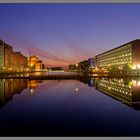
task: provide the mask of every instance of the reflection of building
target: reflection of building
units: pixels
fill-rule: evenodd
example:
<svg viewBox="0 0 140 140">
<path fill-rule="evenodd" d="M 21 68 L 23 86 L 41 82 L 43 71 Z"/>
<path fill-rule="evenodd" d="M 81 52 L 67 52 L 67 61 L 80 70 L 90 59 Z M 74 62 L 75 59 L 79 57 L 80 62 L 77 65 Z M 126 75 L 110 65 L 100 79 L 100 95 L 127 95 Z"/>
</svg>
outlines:
<svg viewBox="0 0 140 140">
<path fill-rule="evenodd" d="M 99 69 L 107 69 L 109 71 L 113 70 L 112 71 L 114 72 L 118 70 L 118 71 L 121 70 L 125 70 L 125 71 L 130 68 L 131 69 L 133 69 L 140 68 L 140 59 L 139 55 L 140 49 L 140 40 L 135 40 L 133 41 L 118 47 L 105 52 L 96 56 L 95 55 L 96 63 L 96 68 Z"/>
<path fill-rule="evenodd" d="M 12 71 L 13 70 L 24 70 L 22 69 L 27 68 L 27 57 L 23 56 L 20 52 L 13 52 L 12 48 L 13 47 L 0 40 L 0 70 Z"/>
<path fill-rule="evenodd" d="M 39 61 L 39 58 L 37 56 L 33 55 L 29 57 L 28 60 L 28 65 L 31 69 L 32 70 L 39 71 L 43 69 L 44 69 L 44 65 L 40 59 Z"/>
<path fill-rule="evenodd" d="M 111 79 L 103 78 L 101 79 L 97 79 L 96 82 L 96 86 L 97 90 L 98 90 L 118 100 L 122 102 L 135 108 L 136 106 L 140 108 L 139 104 L 140 102 L 140 82 L 137 82 L 133 80 L 130 80 L 126 81 L 122 79 L 117 79 L 113 78 Z"/>
<path fill-rule="evenodd" d="M 0 106 L 4 105 L 6 103 L 11 100 L 12 100 L 13 95 L 19 93 L 21 93 L 22 90 L 26 88 L 27 88 L 27 80 L 25 79 L 0 79 Z"/>
<path fill-rule="evenodd" d="M 30 90 L 32 94 L 34 90 L 38 87 L 39 83 L 43 82 L 40 80 L 28 80 L 28 87 Z"/>
</svg>

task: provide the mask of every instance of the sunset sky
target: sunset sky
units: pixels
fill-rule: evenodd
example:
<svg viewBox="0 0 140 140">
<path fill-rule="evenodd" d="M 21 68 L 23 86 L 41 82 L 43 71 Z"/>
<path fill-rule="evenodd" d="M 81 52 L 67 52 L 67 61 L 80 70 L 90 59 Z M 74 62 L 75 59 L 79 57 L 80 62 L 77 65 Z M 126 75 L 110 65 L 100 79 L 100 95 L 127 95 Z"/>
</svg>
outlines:
<svg viewBox="0 0 140 140">
<path fill-rule="evenodd" d="M 24 55 L 29 56 L 29 52 L 38 56 L 43 62 L 49 66 L 66 66 L 70 64 L 76 63 L 83 60 L 96 55 L 110 49 L 126 43 L 135 39 L 140 39 L 140 4 L 62 4 L 0 4 L 0 38 L 4 41 L 13 46 L 14 51 L 21 51 Z"/>
</svg>

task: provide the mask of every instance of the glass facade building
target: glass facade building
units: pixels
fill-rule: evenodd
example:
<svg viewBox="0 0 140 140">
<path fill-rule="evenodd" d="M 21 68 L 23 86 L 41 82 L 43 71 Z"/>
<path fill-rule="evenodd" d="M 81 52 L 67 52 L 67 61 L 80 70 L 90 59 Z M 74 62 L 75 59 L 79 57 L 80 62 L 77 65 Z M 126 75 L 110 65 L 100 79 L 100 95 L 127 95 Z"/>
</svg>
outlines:
<svg viewBox="0 0 140 140">
<path fill-rule="evenodd" d="M 118 69 L 126 69 L 124 68 L 128 67 L 133 69 L 140 68 L 140 40 L 136 39 L 138 40 L 135 40 L 125 44 L 118 47 L 105 52 L 96 56 L 95 55 L 96 68 L 101 69 L 108 69 L 108 70 L 113 68 Z"/>
</svg>

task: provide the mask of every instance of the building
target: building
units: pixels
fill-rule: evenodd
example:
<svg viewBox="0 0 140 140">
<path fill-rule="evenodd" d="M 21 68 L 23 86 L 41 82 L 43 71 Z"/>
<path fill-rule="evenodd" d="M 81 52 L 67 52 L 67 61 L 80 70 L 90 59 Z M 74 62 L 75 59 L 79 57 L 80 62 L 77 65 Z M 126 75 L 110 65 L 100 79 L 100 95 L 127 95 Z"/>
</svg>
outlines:
<svg viewBox="0 0 140 140">
<path fill-rule="evenodd" d="M 80 70 L 82 72 L 88 71 L 89 67 L 89 65 L 88 60 L 83 60 L 85 61 L 81 61 L 79 64 Z"/>
<path fill-rule="evenodd" d="M 35 71 L 39 71 L 43 69 L 44 69 L 44 65 L 40 59 L 39 61 L 39 58 L 37 56 L 33 55 L 29 57 L 28 58 L 28 65 L 30 69 L 31 70 Z"/>
<path fill-rule="evenodd" d="M 114 72 L 119 72 L 123 73 L 123 72 L 127 73 L 131 73 L 131 72 L 135 73 L 136 72 L 135 69 L 139 69 L 140 67 L 140 56 L 139 58 L 140 50 L 140 40 L 136 39 L 138 40 L 135 40 L 125 44 L 118 47 L 105 52 L 96 56 L 95 57 L 96 69 L 103 69 Z M 134 69 L 133 70 L 133 71 L 130 70 Z"/>
<path fill-rule="evenodd" d="M 12 69 L 15 70 L 21 71 L 22 70 L 26 69 L 28 67 L 27 62 L 28 64 L 27 59 L 27 57 L 26 57 L 19 52 L 13 52 L 12 55 Z"/>
<path fill-rule="evenodd" d="M 60 71 L 64 72 L 64 69 L 61 67 L 51 67 L 50 66 L 49 71 Z"/>
<path fill-rule="evenodd" d="M 77 72 L 85 74 L 88 74 L 90 67 L 91 67 L 95 64 L 93 64 L 93 59 L 91 58 L 87 59 L 89 60 L 84 60 L 78 63 L 73 65 L 69 65 L 69 71 Z"/>
<path fill-rule="evenodd" d="M 72 64 L 74 65 L 69 65 L 69 71 L 73 72 L 77 72 L 78 70 L 78 64 Z"/>
<path fill-rule="evenodd" d="M 90 67 L 94 68 L 95 66 L 95 58 L 89 58 L 88 61 L 89 67 Z"/>
<path fill-rule="evenodd" d="M 0 69 L 3 70 L 10 70 L 12 66 L 12 47 L 1 40 L 0 41 Z"/>
<path fill-rule="evenodd" d="M 93 74 L 93 73 L 95 69 L 95 58 L 90 58 L 88 59 L 88 63 L 89 67 L 88 65 L 89 69 L 89 74 Z"/>
<path fill-rule="evenodd" d="M 0 40 L 0 71 L 16 71 L 25 70 L 23 69 L 27 68 L 27 57 L 26 57 L 19 52 L 14 52 L 12 48 L 12 46 L 11 46 L 4 42 L 5 41 Z"/>
<path fill-rule="evenodd" d="M 68 70 L 71 71 L 73 71 L 74 67 L 74 65 L 69 65 L 69 66 Z"/>
</svg>

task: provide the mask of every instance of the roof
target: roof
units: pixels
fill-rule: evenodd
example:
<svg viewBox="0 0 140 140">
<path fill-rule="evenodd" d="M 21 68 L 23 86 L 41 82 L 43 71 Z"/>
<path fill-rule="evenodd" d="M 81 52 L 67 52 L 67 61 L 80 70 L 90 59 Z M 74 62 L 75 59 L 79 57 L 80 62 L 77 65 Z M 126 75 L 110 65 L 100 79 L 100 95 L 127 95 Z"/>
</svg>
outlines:
<svg viewBox="0 0 140 140">
<path fill-rule="evenodd" d="M 95 56 L 96 58 L 98 56 L 106 53 L 117 49 L 129 44 L 134 43 L 132 42 L 140 41 L 140 39 L 136 39 L 134 40 L 129 42 L 117 47 L 104 52 Z"/>
</svg>

